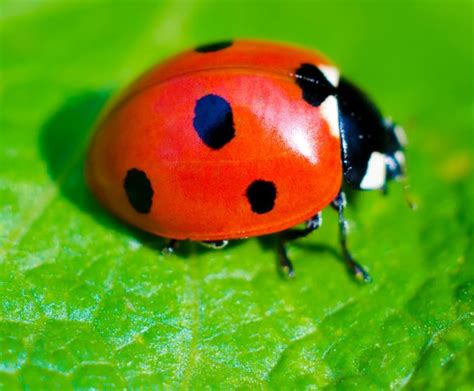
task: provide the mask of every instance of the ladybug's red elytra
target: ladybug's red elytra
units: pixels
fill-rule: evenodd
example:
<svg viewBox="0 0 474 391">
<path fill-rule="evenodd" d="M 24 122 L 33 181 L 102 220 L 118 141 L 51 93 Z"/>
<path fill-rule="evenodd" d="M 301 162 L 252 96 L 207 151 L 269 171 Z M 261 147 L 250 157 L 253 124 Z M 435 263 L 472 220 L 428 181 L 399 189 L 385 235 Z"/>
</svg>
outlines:
<svg viewBox="0 0 474 391">
<path fill-rule="evenodd" d="M 292 276 L 293 268 L 284 248 L 287 241 L 305 236 L 320 226 L 322 209 L 331 204 L 338 212 L 343 253 L 347 264 L 358 278 L 369 280 L 368 274 L 352 257 L 347 249 L 344 216 L 345 199 L 341 189 L 343 183 L 354 189 L 385 189 L 386 181 L 404 176 L 403 131 L 383 116 L 360 90 L 339 74 L 338 69 L 319 53 L 287 45 L 251 40 L 238 40 L 205 45 L 178 55 L 154 67 L 133 83 L 101 117 L 92 141 L 87 161 L 86 176 L 90 187 L 102 204 L 123 220 L 142 229 L 171 240 L 169 250 L 180 240 L 196 240 L 220 249 L 230 240 L 279 232 L 279 258 L 285 271 Z M 287 229 L 306 221 L 305 229 Z"/>
</svg>

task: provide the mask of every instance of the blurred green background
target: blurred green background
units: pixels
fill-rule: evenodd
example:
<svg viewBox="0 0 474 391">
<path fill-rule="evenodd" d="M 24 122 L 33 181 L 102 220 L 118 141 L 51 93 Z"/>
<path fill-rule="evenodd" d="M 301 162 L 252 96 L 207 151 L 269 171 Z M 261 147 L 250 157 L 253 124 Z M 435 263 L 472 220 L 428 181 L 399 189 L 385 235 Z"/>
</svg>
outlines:
<svg viewBox="0 0 474 391">
<path fill-rule="evenodd" d="M 233 1 L 26 1 L 0 0 L 0 385 L 5 389 L 80 389 L 147 388 L 153 385 L 173 389 L 431 389 L 470 390 L 474 387 L 473 222 L 473 3 L 469 1 Z M 298 278 L 288 282 L 277 273 L 273 237 L 247 240 L 220 252 L 206 251 L 193 244 L 185 244 L 179 253 L 165 258 L 158 252 L 164 241 L 125 226 L 103 211 L 85 187 L 82 174 L 83 159 L 93 122 L 106 100 L 147 67 L 182 49 L 217 40 L 241 37 L 258 37 L 298 43 L 322 51 L 339 64 L 344 73 L 370 93 L 385 113 L 404 126 L 409 137 L 408 161 L 413 192 L 420 206 L 416 213 L 406 208 L 400 187 L 392 184 L 388 197 L 366 192 L 354 199 L 347 212 L 351 224 L 350 245 L 357 258 L 369 269 L 375 281 L 369 285 L 358 284 L 345 272 L 337 244 L 336 216 L 328 209 L 322 229 L 289 247 Z"/>
</svg>

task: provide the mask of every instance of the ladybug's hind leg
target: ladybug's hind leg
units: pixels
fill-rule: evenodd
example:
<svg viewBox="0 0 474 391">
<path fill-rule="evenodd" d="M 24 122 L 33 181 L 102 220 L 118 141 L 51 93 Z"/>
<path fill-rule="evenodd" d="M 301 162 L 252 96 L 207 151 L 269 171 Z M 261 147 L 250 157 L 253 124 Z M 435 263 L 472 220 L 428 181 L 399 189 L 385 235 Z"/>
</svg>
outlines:
<svg viewBox="0 0 474 391">
<path fill-rule="evenodd" d="M 228 240 L 221 240 L 217 241 L 200 241 L 199 243 L 204 246 L 208 248 L 216 249 L 217 250 L 226 247 L 229 242 Z M 166 245 L 164 247 L 161 252 L 164 255 L 174 253 L 180 241 L 175 239 L 170 239 Z"/>
<path fill-rule="evenodd" d="M 206 247 L 213 249 L 219 250 L 222 249 L 228 245 L 229 241 L 227 240 L 220 240 L 216 241 L 202 241 L 199 243 Z"/>
<path fill-rule="evenodd" d="M 354 259 L 348 249 L 347 242 L 347 222 L 344 216 L 344 209 L 346 206 L 346 199 L 345 194 L 341 191 L 338 195 L 333 201 L 331 205 L 338 213 L 338 217 L 340 236 L 340 243 L 342 248 L 344 260 L 347 266 L 357 279 L 362 280 L 366 282 L 370 282 L 371 278 L 367 271 L 356 261 Z"/>
<path fill-rule="evenodd" d="M 283 232 L 279 234 L 278 243 L 278 254 L 280 265 L 282 269 L 288 277 L 293 278 L 295 274 L 294 269 L 292 263 L 287 254 L 286 243 L 293 240 L 304 237 L 314 231 L 321 226 L 322 222 L 322 213 L 320 212 L 306 222 L 306 228 L 302 229 L 294 230 L 288 230 Z"/>
</svg>

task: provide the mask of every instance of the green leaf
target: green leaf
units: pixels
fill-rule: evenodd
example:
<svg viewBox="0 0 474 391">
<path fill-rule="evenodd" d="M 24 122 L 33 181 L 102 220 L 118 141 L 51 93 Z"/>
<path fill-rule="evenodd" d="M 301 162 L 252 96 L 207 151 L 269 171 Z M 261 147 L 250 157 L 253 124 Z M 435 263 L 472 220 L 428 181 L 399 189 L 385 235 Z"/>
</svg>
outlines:
<svg viewBox="0 0 474 391">
<path fill-rule="evenodd" d="M 473 210 L 473 110 L 472 2 L 414 2 L 230 2 L 26 1 L 3 0 L 0 4 L 0 379 L 4 389 L 140 388 L 203 389 L 427 389 L 469 390 L 474 387 L 474 323 Z M 164 241 L 125 226 L 100 207 L 85 186 L 83 176 L 84 156 L 95 119 L 108 98 L 149 66 L 186 47 L 226 38 L 244 36 L 289 41 L 320 49 L 335 60 L 348 76 L 360 84 L 406 129 L 410 140 L 408 159 L 413 192 L 420 206 L 415 214 L 406 208 L 400 187 L 392 184 L 388 198 L 374 192 L 352 197 L 348 212 L 351 228 L 349 243 L 356 257 L 370 270 L 374 283 L 361 286 L 348 275 L 340 259 L 335 215 L 327 209 L 322 229 L 288 247 L 298 275 L 292 282 L 281 278 L 276 269 L 274 237 L 245 240 L 216 253 L 188 243 L 176 254 L 164 257 L 159 253 Z"/>
</svg>

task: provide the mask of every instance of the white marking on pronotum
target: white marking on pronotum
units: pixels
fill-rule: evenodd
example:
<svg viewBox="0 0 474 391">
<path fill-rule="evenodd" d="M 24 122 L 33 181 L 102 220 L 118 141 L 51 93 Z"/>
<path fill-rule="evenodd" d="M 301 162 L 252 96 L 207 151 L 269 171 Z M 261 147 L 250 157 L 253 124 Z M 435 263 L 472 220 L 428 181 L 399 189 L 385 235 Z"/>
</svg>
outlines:
<svg viewBox="0 0 474 391">
<path fill-rule="evenodd" d="M 385 155 L 379 152 L 372 152 L 370 157 L 365 175 L 360 184 L 361 189 L 378 189 L 382 188 L 385 182 L 386 178 L 386 164 Z"/>
<path fill-rule="evenodd" d="M 339 116 L 338 103 L 336 97 L 329 95 L 320 106 L 320 110 L 321 116 L 325 119 L 329 126 L 330 133 L 335 137 L 340 138 L 339 123 Z"/>
<path fill-rule="evenodd" d="M 338 69 L 336 67 L 328 65 L 319 65 L 319 68 L 329 82 L 335 87 L 337 87 L 339 83 L 340 73 Z"/>
</svg>

